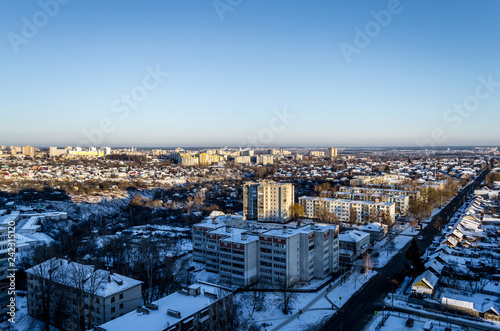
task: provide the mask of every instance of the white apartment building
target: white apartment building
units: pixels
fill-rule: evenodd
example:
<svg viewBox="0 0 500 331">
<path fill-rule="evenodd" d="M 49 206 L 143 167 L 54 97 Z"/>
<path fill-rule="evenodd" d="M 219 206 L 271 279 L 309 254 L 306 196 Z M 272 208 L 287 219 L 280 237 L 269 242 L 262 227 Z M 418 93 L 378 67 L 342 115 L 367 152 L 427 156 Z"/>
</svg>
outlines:
<svg viewBox="0 0 500 331">
<path fill-rule="evenodd" d="M 328 226 L 308 225 L 298 228 L 286 228 L 269 230 L 258 235 L 252 234 L 248 230 L 226 226 L 210 229 L 211 223 L 200 223 L 193 226 L 193 231 L 198 231 L 197 236 L 193 235 L 193 244 L 195 248 L 202 246 L 206 248 L 196 252 L 196 260 L 205 263 L 207 271 L 219 273 L 221 281 L 244 287 L 252 285 L 258 281 L 275 284 L 286 284 L 290 285 L 298 281 L 309 281 L 314 278 L 322 279 L 338 270 L 339 256 L 338 226 Z M 206 237 L 201 239 L 202 234 Z"/>
<path fill-rule="evenodd" d="M 273 181 L 266 180 L 262 180 L 258 182 L 248 182 L 243 185 L 243 212 L 247 219 L 251 220 L 255 220 L 284 223 L 290 216 L 290 208 L 294 202 L 294 186 L 290 183 L 277 183 Z"/>
<path fill-rule="evenodd" d="M 260 281 L 273 284 L 285 284 L 290 285 L 298 281 L 302 281 L 306 282 L 316 278 L 322 279 L 338 270 L 339 260 L 339 251 L 338 230 L 338 226 L 320 226 L 312 224 L 297 228 L 292 228 L 274 229 L 263 233 L 259 235 L 259 277 Z"/>
<path fill-rule="evenodd" d="M 381 218 L 387 215 L 394 223 L 395 217 L 395 204 L 384 202 L 362 201 L 328 198 L 305 196 L 299 198 L 299 204 L 304 207 L 305 217 L 310 218 L 318 218 L 321 211 L 324 210 L 335 214 L 339 218 L 341 222 L 349 222 L 351 213 L 355 213 L 356 223 L 366 223 L 372 218 L 376 217 Z"/>
<path fill-rule="evenodd" d="M 239 228 L 246 228 L 246 219 L 242 216 L 237 214 L 227 215 L 218 211 L 213 211 L 209 217 L 205 218 L 202 222 L 198 223 L 193 226 L 193 260 L 199 262 L 206 263 L 208 256 L 206 250 L 208 241 L 206 233 L 222 227 L 229 226 Z"/>
<path fill-rule="evenodd" d="M 411 199 L 421 198 L 419 191 L 411 190 L 386 189 L 366 187 L 354 187 L 342 186 L 338 188 L 340 192 L 361 193 L 370 194 L 372 195 L 376 194 L 390 196 L 407 196 Z"/>
<path fill-rule="evenodd" d="M 368 201 L 381 202 L 394 203 L 397 216 L 403 216 L 407 215 L 409 207 L 409 196 L 401 195 L 385 195 L 377 193 L 376 194 L 362 193 L 342 192 L 334 192 L 334 197 L 338 199 L 343 199 L 361 201 Z"/>
<path fill-rule="evenodd" d="M 79 311 L 84 315 L 86 328 L 101 324 L 123 315 L 135 309 L 142 304 L 141 281 L 107 271 L 95 269 L 89 265 L 84 265 L 66 260 L 53 258 L 26 270 L 27 276 L 27 292 L 28 314 L 38 318 L 42 317 L 44 304 L 48 304 L 50 308 L 50 323 L 61 329 L 70 330 L 78 329 L 80 320 Z"/>
</svg>

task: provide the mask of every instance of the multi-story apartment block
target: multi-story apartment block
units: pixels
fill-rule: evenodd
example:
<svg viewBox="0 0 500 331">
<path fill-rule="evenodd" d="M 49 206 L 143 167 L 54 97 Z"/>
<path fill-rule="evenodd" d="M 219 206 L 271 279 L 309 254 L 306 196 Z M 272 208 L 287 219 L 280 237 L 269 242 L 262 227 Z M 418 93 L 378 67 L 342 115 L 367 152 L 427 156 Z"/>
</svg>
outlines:
<svg viewBox="0 0 500 331">
<path fill-rule="evenodd" d="M 336 157 L 338 156 L 338 152 L 337 148 L 330 147 L 329 149 L 328 147 L 327 153 L 328 151 L 328 156 L 331 157 Z"/>
<path fill-rule="evenodd" d="M 178 331 L 199 330 L 213 330 L 228 331 L 233 330 L 233 296 L 230 290 L 209 284 L 200 282 L 180 291 L 176 292 L 144 306 L 138 306 L 136 310 L 94 329 L 96 331 L 126 331 L 149 330 Z"/>
<path fill-rule="evenodd" d="M 92 327 L 106 322 L 123 315 L 135 309 L 142 304 L 141 282 L 124 276 L 97 269 L 89 265 L 84 265 L 66 260 L 53 258 L 26 270 L 27 276 L 27 292 L 28 314 L 38 318 L 48 317 L 44 312 L 44 307 L 49 307 L 49 313 L 50 323 L 61 329 L 70 330 L 79 329 L 81 318 L 85 319 L 85 327 Z"/>
<path fill-rule="evenodd" d="M 339 262 L 338 226 L 322 226 L 308 225 L 298 228 L 287 228 L 270 230 L 257 235 L 251 233 L 247 230 L 228 226 L 213 228 L 213 223 L 202 223 L 194 225 L 193 230 L 200 233 L 193 235 L 193 244 L 195 248 L 202 246 L 206 248 L 197 252 L 195 260 L 206 263 L 206 270 L 219 273 L 221 281 L 240 286 L 249 286 L 258 281 L 269 283 L 290 285 L 298 281 L 309 281 L 314 278 L 323 278 L 337 271 Z M 202 233 L 206 239 L 200 238 Z"/>
<path fill-rule="evenodd" d="M 193 260 L 199 262 L 206 263 L 208 256 L 206 251 L 208 242 L 207 233 L 216 229 L 227 226 L 239 228 L 246 228 L 246 219 L 242 216 L 237 214 L 227 215 L 218 211 L 213 211 L 210 215 L 201 222 L 193 226 Z"/>
<path fill-rule="evenodd" d="M 262 180 L 258 182 L 248 182 L 244 184 L 243 191 L 243 211 L 247 219 L 284 223 L 290 216 L 290 208 L 294 202 L 294 186 L 290 183 L 277 183 L 273 181 L 266 180 Z"/>
<path fill-rule="evenodd" d="M 386 189 L 366 187 L 355 187 L 341 186 L 339 189 L 340 192 L 358 193 L 362 193 L 374 195 L 376 194 L 390 196 L 407 196 L 411 199 L 417 199 L 421 197 L 419 191 L 411 190 Z"/>
<path fill-rule="evenodd" d="M 34 146 L 23 146 L 22 149 L 22 154 L 26 156 L 33 156 L 35 155 L 35 151 Z"/>
<path fill-rule="evenodd" d="M 308 152 L 309 156 L 322 157 L 324 157 L 325 153 L 324 151 L 312 151 L 312 150 Z"/>
<path fill-rule="evenodd" d="M 314 278 L 322 279 L 338 270 L 339 258 L 338 226 L 318 226 L 313 224 L 304 226 L 299 228 L 291 228 L 275 229 L 259 234 L 260 245 L 259 262 L 259 279 L 263 282 L 277 284 L 285 284 L 290 285 L 298 281 L 309 281 Z"/>
<path fill-rule="evenodd" d="M 395 208 L 396 216 L 403 216 L 407 215 L 409 206 L 409 196 L 401 195 L 385 195 L 377 193 L 373 194 L 363 193 L 339 192 L 334 192 L 334 197 L 338 199 L 343 199 L 361 201 L 369 201 L 380 202 L 395 203 Z"/>
<path fill-rule="evenodd" d="M 388 217 L 393 223 L 395 219 L 395 204 L 386 202 L 362 201 L 328 198 L 305 196 L 299 198 L 300 205 L 303 206 L 305 213 L 305 217 L 310 218 L 319 218 L 320 214 L 323 210 L 333 213 L 339 218 L 341 222 L 349 222 L 354 212 L 356 223 L 366 223 L 376 218 L 381 218 Z"/>
</svg>

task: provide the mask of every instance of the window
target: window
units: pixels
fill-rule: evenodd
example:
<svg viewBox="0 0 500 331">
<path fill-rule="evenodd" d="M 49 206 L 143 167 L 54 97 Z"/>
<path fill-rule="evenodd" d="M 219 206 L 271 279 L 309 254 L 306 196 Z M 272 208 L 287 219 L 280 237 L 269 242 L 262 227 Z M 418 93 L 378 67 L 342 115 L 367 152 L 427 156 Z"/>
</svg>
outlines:
<svg viewBox="0 0 500 331">
<path fill-rule="evenodd" d="M 115 298 L 114 295 L 111 299 L 111 303 L 114 303 L 115 302 Z"/>
<path fill-rule="evenodd" d="M 123 299 L 123 294 L 122 292 L 119 296 L 119 299 Z"/>
<path fill-rule="evenodd" d="M 115 313 L 115 307 L 112 307 L 111 309 L 111 313 Z"/>
<path fill-rule="evenodd" d="M 124 306 L 123 303 L 118 306 L 120 307 L 118 308 L 123 309 Z"/>
<path fill-rule="evenodd" d="M 100 301 L 99 297 L 98 296 L 96 299 L 96 303 L 98 303 L 99 305 Z"/>
</svg>

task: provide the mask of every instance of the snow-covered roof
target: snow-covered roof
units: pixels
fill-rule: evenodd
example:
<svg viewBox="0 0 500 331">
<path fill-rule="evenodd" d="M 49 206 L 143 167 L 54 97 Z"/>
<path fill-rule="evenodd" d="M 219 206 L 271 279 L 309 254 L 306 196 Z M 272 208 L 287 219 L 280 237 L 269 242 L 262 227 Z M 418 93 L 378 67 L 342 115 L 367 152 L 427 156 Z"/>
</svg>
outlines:
<svg viewBox="0 0 500 331">
<path fill-rule="evenodd" d="M 444 297 L 442 297 L 441 303 L 445 305 L 452 306 L 469 309 L 473 310 L 474 308 L 474 304 L 475 303 L 471 302 L 460 300 Z"/>
<path fill-rule="evenodd" d="M 368 233 L 356 230 L 352 230 L 341 234 L 339 235 L 339 239 L 340 241 L 349 242 L 358 242 L 370 236 Z"/>
<path fill-rule="evenodd" d="M 444 267 L 444 265 L 438 261 L 434 259 L 433 259 L 425 263 L 425 268 L 434 270 L 436 273 L 441 274 Z"/>
<path fill-rule="evenodd" d="M 438 281 L 438 277 L 428 270 L 427 270 L 415 279 L 412 286 L 412 290 L 416 291 L 418 293 L 427 293 L 431 294 L 436 286 Z M 419 283 L 423 283 L 425 286 L 420 285 Z"/>
<path fill-rule="evenodd" d="M 214 287 L 204 284 L 199 284 L 201 293 L 195 296 L 176 292 L 153 302 L 158 308 L 158 311 L 151 310 L 146 314 L 142 312 L 134 311 L 117 318 L 100 326 L 107 331 L 126 331 L 149 330 L 162 330 L 177 323 L 210 306 L 217 300 L 225 296 L 225 294 Z M 180 318 L 175 317 L 166 313 L 170 309 L 180 313 Z"/>
<path fill-rule="evenodd" d="M 374 222 L 365 225 L 360 228 L 361 230 L 366 231 L 374 231 L 379 232 L 384 230 L 385 226 L 378 222 Z"/>
<path fill-rule="evenodd" d="M 85 291 L 93 293 L 96 295 L 104 298 L 142 284 L 142 282 L 125 276 L 98 269 L 97 270 L 91 265 L 85 265 L 63 259 L 53 258 L 26 270 L 26 273 L 31 275 L 48 278 L 49 272 L 53 272 L 51 276 L 54 282 L 75 288 L 83 286 Z"/>
</svg>

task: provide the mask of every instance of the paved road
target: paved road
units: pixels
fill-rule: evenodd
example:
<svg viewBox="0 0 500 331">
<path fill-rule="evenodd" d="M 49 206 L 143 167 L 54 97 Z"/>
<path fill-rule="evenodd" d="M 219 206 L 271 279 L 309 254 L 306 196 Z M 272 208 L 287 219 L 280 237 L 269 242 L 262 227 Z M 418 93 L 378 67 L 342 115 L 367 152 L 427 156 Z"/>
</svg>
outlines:
<svg viewBox="0 0 500 331">
<path fill-rule="evenodd" d="M 390 290 L 390 281 L 399 273 L 403 271 L 405 262 L 410 263 L 405 259 L 405 254 L 410 244 L 410 241 L 385 267 L 381 269 L 377 275 L 373 277 L 371 282 L 357 293 L 324 325 L 323 330 L 344 330 L 348 331 L 361 330 L 366 325 L 373 315 L 377 304 L 381 302 L 386 297 Z M 469 194 L 473 193 L 474 188 L 478 186 L 483 180 L 488 171 L 485 171 L 471 184 L 457 193 L 456 197 L 452 200 L 437 214 L 433 218 L 429 225 L 418 234 L 423 236 L 423 239 L 416 241 L 422 253 L 430 244 L 439 231 L 435 226 L 438 217 L 442 218 L 446 224 L 456 211 L 462 205 Z"/>
</svg>

